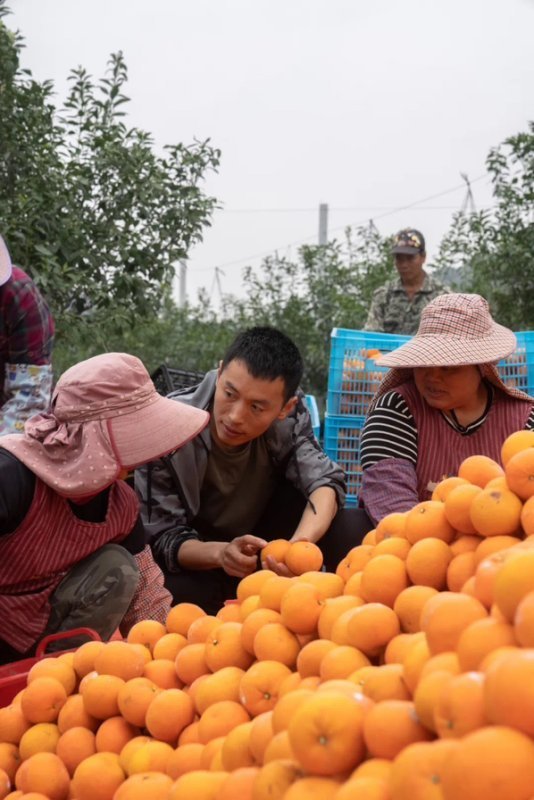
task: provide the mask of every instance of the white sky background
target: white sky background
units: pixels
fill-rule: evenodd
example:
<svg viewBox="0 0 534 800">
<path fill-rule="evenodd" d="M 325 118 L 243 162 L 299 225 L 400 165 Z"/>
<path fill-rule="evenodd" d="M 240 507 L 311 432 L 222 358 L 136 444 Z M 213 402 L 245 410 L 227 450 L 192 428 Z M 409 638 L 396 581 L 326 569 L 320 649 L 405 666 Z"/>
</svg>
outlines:
<svg viewBox="0 0 534 800">
<path fill-rule="evenodd" d="M 465 187 L 402 212 L 391 211 L 463 184 L 459 172 L 469 174 L 477 208 L 492 203 L 488 180 L 473 181 L 484 173 L 488 149 L 525 128 L 534 115 L 534 0 L 242 0 L 11 0 L 7 26 L 19 29 L 27 41 L 22 63 L 40 80 L 54 80 L 58 105 L 64 100 L 69 70 L 81 64 L 96 78 L 103 77 L 109 53 L 123 50 L 129 70 L 127 123 L 151 131 L 158 145 L 208 138 L 223 151 L 220 172 L 209 177 L 205 188 L 224 205 L 190 257 L 187 288 L 191 300 L 202 285 L 218 301 L 213 267 L 222 267 L 222 290 L 240 294 L 242 269 L 248 264 L 260 266 L 262 256 L 277 249 L 280 255 L 295 256 L 298 242 L 317 242 L 319 202 L 329 203 L 329 237 L 343 236 L 343 227 L 373 218 L 383 235 L 410 224 L 423 230 L 431 257 L 465 197 Z"/>
</svg>

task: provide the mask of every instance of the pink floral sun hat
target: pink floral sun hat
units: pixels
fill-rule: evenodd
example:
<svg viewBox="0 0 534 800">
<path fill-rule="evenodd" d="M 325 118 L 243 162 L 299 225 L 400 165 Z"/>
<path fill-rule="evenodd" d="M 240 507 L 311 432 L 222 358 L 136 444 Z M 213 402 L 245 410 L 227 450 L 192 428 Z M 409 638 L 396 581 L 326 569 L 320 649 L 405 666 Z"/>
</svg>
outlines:
<svg viewBox="0 0 534 800">
<path fill-rule="evenodd" d="M 50 413 L 36 415 L 26 422 L 24 433 L 5 436 L 0 439 L 0 446 L 10 451 L 44 482 L 61 495 L 76 498 L 98 493 L 115 481 L 124 468 L 132 468 L 164 456 L 184 445 L 202 431 L 209 421 L 209 415 L 206 411 L 160 396 L 142 362 L 134 356 L 122 353 L 108 353 L 80 362 L 63 373 L 54 390 Z"/>
<path fill-rule="evenodd" d="M 3 239 L 0 235 L 0 286 L 7 282 L 11 276 L 12 272 L 12 264 L 9 252 Z"/>
</svg>

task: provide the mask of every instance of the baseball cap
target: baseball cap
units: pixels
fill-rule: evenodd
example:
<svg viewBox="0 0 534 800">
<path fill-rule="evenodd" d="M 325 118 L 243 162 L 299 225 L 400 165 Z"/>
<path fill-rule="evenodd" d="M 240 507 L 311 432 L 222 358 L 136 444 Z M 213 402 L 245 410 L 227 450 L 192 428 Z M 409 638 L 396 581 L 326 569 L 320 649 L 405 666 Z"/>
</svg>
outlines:
<svg viewBox="0 0 534 800">
<path fill-rule="evenodd" d="M 401 230 L 395 235 L 392 250 L 392 254 L 425 254 L 425 240 L 421 232 L 415 229 L 409 228 Z"/>
</svg>

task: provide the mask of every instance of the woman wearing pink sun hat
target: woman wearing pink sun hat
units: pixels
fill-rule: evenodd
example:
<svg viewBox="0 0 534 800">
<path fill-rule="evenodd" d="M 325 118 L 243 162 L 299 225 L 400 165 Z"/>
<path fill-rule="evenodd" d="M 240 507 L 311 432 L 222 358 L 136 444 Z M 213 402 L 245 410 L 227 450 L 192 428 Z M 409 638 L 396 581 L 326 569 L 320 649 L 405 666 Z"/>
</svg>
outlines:
<svg viewBox="0 0 534 800">
<path fill-rule="evenodd" d="M 447 294 L 436 297 L 423 310 L 417 334 L 405 344 L 377 360 L 377 364 L 391 367 L 382 380 L 363 428 L 360 446 L 363 481 L 360 499 L 374 523 L 389 513 L 408 510 L 421 501 L 429 499 L 436 484 L 445 477 L 457 474 L 460 463 L 469 455 L 485 455 L 499 462 L 502 443 L 508 435 L 523 428 L 534 429 L 534 399 L 523 392 L 505 385 L 499 376 L 496 363 L 516 350 L 515 333 L 493 321 L 487 301 L 477 294 Z"/>
<path fill-rule="evenodd" d="M 147 617 L 163 621 L 170 607 L 170 596 L 163 586 L 163 576 L 153 561 L 139 514 L 139 502 L 134 490 L 121 479 L 130 469 L 177 450 L 200 432 L 210 419 L 208 413 L 159 396 L 142 362 L 132 355 L 113 353 L 96 356 L 71 367 L 60 378 L 54 390 L 50 412 L 29 418 L 23 434 L 10 434 L 0 440 L 0 664 L 31 652 L 42 635 L 85 625 L 96 629 L 105 640 L 120 625 L 124 633 L 136 622 Z"/>
</svg>

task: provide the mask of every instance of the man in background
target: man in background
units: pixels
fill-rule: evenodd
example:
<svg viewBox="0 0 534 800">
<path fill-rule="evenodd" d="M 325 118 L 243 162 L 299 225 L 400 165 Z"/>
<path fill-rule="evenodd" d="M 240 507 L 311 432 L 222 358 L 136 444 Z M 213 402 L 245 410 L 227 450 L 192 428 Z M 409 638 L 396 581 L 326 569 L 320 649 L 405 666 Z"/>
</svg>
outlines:
<svg viewBox="0 0 534 800">
<path fill-rule="evenodd" d="M 392 251 L 398 276 L 375 290 L 364 329 L 369 331 L 384 332 L 390 334 L 415 335 L 418 329 L 421 312 L 426 305 L 437 296 L 450 291 L 424 270 L 426 255 L 424 236 L 417 230 L 407 227 L 395 235 Z"/>
<path fill-rule="evenodd" d="M 51 357 L 54 333 L 54 323 L 48 306 L 32 279 L 21 269 L 13 265 L 5 243 L 0 235 L 0 435 L 23 432 L 25 421 L 32 415 L 46 410 L 49 406 L 52 384 L 52 374 Z"/>
</svg>

